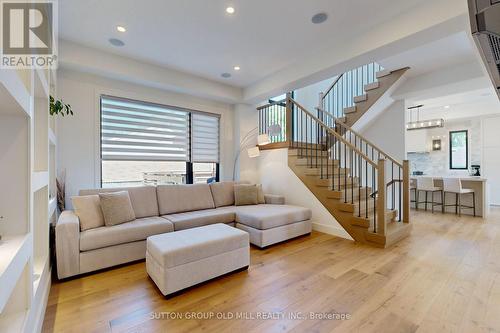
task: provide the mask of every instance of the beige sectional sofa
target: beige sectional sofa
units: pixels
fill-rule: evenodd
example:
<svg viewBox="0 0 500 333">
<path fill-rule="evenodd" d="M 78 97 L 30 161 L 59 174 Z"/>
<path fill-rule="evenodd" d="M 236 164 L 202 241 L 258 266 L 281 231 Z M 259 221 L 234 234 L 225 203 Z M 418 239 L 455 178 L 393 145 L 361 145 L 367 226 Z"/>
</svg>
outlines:
<svg viewBox="0 0 500 333">
<path fill-rule="evenodd" d="M 262 248 L 280 242 L 311 232 L 311 212 L 308 208 L 286 205 L 282 196 L 265 195 L 265 204 L 242 206 L 234 206 L 234 182 L 222 182 L 212 184 L 144 186 L 140 187 L 84 190 L 80 191 L 80 195 L 89 195 L 107 192 L 127 191 L 137 220 L 117 225 L 99 227 L 81 232 L 78 216 L 72 211 L 66 211 L 61 214 L 56 226 L 56 252 L 58 277 L 61 279 L 145 258 L 146 250 L 146 239 L 150 236 L 219 223 L 225 223 L 236 227 L 249 233 L 250 243 Z"/>
</svg>

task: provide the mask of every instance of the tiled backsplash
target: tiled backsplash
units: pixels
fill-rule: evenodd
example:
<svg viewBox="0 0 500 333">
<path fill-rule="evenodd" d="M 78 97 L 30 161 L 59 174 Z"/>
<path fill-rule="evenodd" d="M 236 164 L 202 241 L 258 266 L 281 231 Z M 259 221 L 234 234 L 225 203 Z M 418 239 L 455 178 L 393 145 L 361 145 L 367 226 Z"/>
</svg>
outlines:
<svg viewBox="0 0 500 333">
<path fill-rule="evenodd" d="M 445 121 L 445 127 L 428 130 L 427 139 L 429 148 L 431 141 L 439 136 L 441 140 L 442 147 L 440 151 L 434 151 L 423 153 L 408 153 L 408 158 L 410 162 L 410 172 L 417 171 L 421 171 L 427 175 L 468 175 L 470 171 L 458 170 L 449 170 L 449 131 L 468 130 L 469 154 L 469 170 L 471 165 L 481 163 L 481 123 L 479 119 L 466 119 L 468 120 L 450 121 Z"/>
</svg>

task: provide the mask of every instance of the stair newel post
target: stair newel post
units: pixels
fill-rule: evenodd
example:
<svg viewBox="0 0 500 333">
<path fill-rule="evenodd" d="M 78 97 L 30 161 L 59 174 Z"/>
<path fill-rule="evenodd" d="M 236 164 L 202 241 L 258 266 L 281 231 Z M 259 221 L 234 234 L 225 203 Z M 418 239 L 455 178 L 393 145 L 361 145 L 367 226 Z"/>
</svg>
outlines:
<svg viewBox="0 0 500 333">
<path fill-rule="evenodd" d="M 286 138 L 287 146 L 290 147 L 292 146 L 293 136 L 293 118 L 292 105 L 291 94 L 289 91 L 286 95 L 286 116 L 285 114 L 286 120 L 285 118 L 286 126 Z"/>
<path fill-rule="evenodd" d="M 407 160 L 403 160 L 403 194 L 403 222 L 405 223 L 409 223 L 410 221 L 410 180 L 409 161 Z"/>
<path fill-rule="evenodd" d="M 376 205 L 377 223 L 377 233 L 384 236 L 386 235 L 386 217 L 385 219 L 386 211 L 386 193 L 385 170 L 385 163 L 386 163 L 385 159 L 378 159 L 377 176 L 377 190 L 378 196 Z"/>
<path fill-rule="evenodd" d="M 324 110 L 323 105 L 323 96 L 324 96 L 323 92 L 321 92 L 319 93 L 318 108 L 318 117 L 321 121 L 325 122 L 324 115 L 322 111 Z M 328 123 L 327 124 L 328 126 Z"/>
</svg>

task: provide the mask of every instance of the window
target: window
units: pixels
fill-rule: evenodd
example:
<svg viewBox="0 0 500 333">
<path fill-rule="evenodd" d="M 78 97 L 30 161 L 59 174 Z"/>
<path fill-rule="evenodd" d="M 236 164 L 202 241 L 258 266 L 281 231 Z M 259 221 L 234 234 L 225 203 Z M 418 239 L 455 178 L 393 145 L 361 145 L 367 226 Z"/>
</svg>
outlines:
<svg viewBox="0 0 500 333">
<path fill-rule="evenodd" d="M 449 138 L 450 142 L 449 146 L 450 152 L 450 169 L 464 170 L 468 169 L 468 130 L 462 130 L 460 131 L 450 131 L 450 135 Z"/>
<path fill-rule="evenodd" d="M 107 96 L 101 96 L 101 187 L 117 187 L 170 184 L 180 184 L 218 180 L 219 146 L 219 116 L 149 103 Z"/>
</svg>

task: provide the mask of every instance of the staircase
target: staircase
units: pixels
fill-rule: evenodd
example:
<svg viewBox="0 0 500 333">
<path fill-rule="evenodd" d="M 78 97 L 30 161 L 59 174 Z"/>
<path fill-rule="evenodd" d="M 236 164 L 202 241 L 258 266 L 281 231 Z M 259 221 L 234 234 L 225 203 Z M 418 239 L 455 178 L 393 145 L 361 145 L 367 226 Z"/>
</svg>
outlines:
<svg viewBox="0 0 500 333">
<path fill-rule="evenodd" d="M 384 69 L 374 62 L 357 68 L 342 74 L 336 78 L 330 86 L 324 93 L 320 93 L 318 109 L 328 115 L 331 115 L 330 119 L 324 118 L 320 113 L 318 117 L 328 125 L 333 127 L 335 120 L 352 127 L 374 104 L 398 82 L 409 68 L 408 67 L 392 71 Z"/>
<path fill-rule="evenodd" d="M 320 96 L 320 105 L 314 113 L 304 108 L 288 94 L 286 100 L 269 104 L 258 109 L 260 133 L 268 133 L 268 128 L 279 123 L 282 127 L 281 142 L 273 142 L 277 147 L 288 147 L 288 166 L 350 235 L 355 241 L 378 247 L 387 247 L 407 236 L 411 231 L 412 226 L 409 219 L 409 168 L 408 161 L 398 162 L 350 127 L 349 123 L 362 116 L 365 107 L 352 106 L 331 94 L 343 92 L 341 75 L 328 91 Z M 371 85 L 365 94 L 357 95 L 360 89 L 350 89 L 351 97 L 364 96 L 354 99 L 352 104 L 374 103 L 377 97 L 384 95 L 381 91 L 374 93 L 378 89 L 389 89 L 390 83 L 407 69 L 397 72 L 373 72 L 372 79 L 386 78 L 386 82 L 375 87 L 375 81 L 366 83 L 370 78 L 359 78 L 364 87 Z M 327 99 L 339 101 L 334 108 Z M 355 77 L 351 74 L 344 74 L 350 80 Z M 358 112 L 362 115 L 348 118 Z"/>
</svg>

